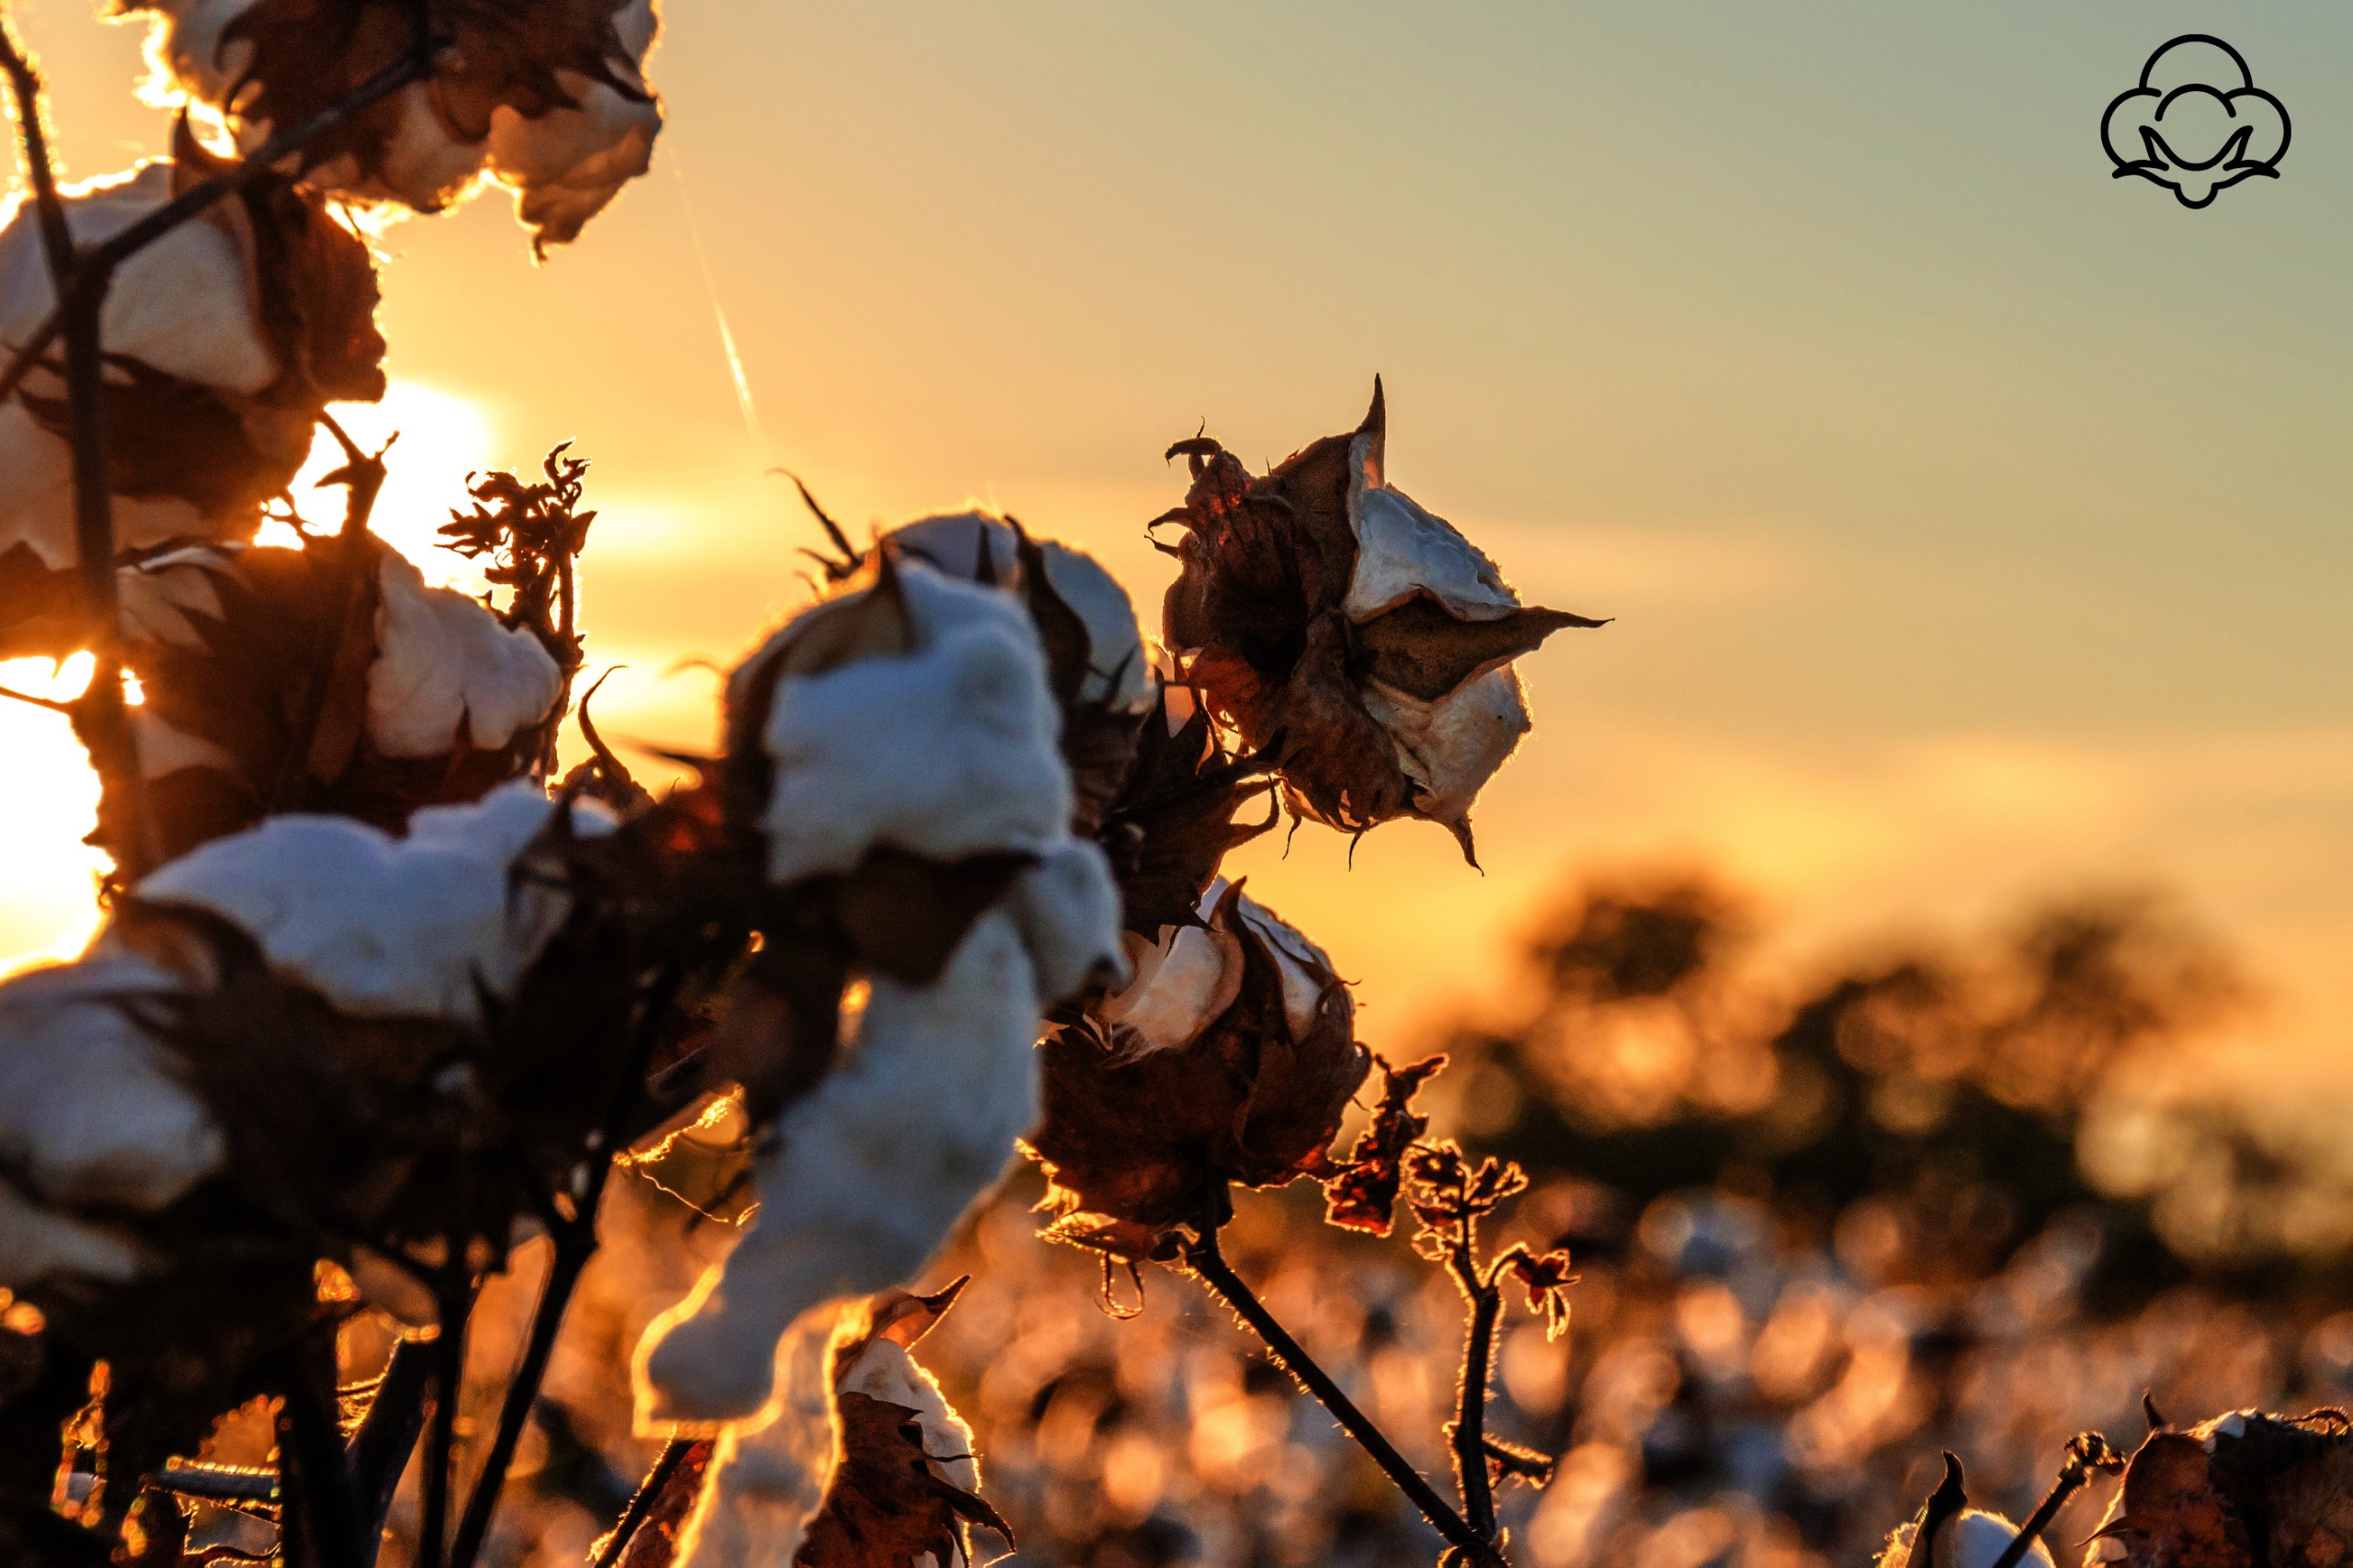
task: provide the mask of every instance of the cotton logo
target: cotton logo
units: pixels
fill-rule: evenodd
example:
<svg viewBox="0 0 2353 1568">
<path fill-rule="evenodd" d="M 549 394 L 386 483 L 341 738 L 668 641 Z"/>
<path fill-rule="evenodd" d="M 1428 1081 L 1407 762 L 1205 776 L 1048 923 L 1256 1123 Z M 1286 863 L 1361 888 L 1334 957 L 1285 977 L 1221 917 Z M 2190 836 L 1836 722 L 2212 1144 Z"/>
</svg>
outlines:
<svg viewBox="0 0 2353 1568">
<path fill-rule="evenodd" d="M 2278 178 L 2278 165 L 2289 147 L 2290 126 L 2285 107 L 2273 96 L 2254 86 L 2245 61 L 2234 47 L 2211 35 L 2184 35 L 2165 44 L 2147 61 L 2136 87 L 2112 100 L 2103 118 L 2102 139 L 2118 179 L 2135 175 L 2171 189 L 2185 208 L 2205 208 L 2225 188 L 2255 175 Z"/>
</svg>

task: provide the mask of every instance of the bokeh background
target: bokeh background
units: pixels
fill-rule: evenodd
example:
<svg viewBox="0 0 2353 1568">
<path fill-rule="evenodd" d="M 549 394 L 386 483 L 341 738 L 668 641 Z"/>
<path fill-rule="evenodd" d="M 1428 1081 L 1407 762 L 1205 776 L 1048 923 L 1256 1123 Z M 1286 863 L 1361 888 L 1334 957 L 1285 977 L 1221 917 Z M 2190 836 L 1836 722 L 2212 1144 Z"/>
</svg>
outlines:
<svg viewBox="0 0 2353 1568">
<path fill-rule="evenodd" d="M 1482 802 L 1483 876 L 1434 827 L 1262 842 L 1239 868 L 1357 982 L 1363 1035 L 1393 1057 L 1451 1047 L 1441 1124 L 1527 1163 L 1538 1181 L 1511 1233 L 1572 1242 L 1586 1274 L 1566 1347 L 1512 1337 L 1502 1368 L 1513 1432 L 1568 1455 L 1552 1487 L 1513 1505 L 1538 1568 L 1852 1560 L 1932 1483 L 1938 1447 L 1961 1448 L 1984 1497 L 2023 1512 L 2079 1426 L 2133 1439 L 2144 1386 L 2176 1415 L 2353 1393 L 2341 1125 L 2353 1082 L 2353 14 L 2323 3 L 2234 6 L 2225 31 L 2295 123 L 2282 179 L 2245 182 L 2202 212 L 2109 172 L 2098 116 L 2167 37 L 2218 25 L 2210 8 L 2162 3 L 1411 6 L 1376 1 L 672 5 L 653 72 L 671 111 L 654 174 L 542 267 L 493 200 L 382 235 L 393 396 L 353 427 L 403 434 L 379 524 L 418 551 L 472 468 L 524 465 L 562 438 L 595 460 L 585 609 L 607 733 L 691 748 L 710 739 L 710 674 L 803 595 L 796 548 L 817 541 L 779 465 L 858 527 L 978 500 L 1097 551 L 1150 603 L 1167 576 L 1141 527 L 1182 494 L 1161 449 L 1200 427 L 1261 461 L 1352 424 L 1386 377 L 1392 479 L 1486 545 L 1531 599 L 1617 619 L 1525 662 L 1540 728 Z M 1038 1250 L 1016 1191 L 967 1243 L 982 1278 L 927 1350 L 966 1407 L 1039 1562 L 1426 1561 L 1428 1542 L 1187 1282 L 1158 1275 L 1138 1321 L 1100 1313 L 1086 1258 Z M 1450 1297 L 1406 1251 L 1329 1235 L 1302 1193 L 1245 1203 L 1235 1256 L 1382 1415 L 1430 1445 L 1454 1356 Z M 0 710 L 0 954 L 38 957 L 88 930 L 90 789 L 59 722 Z M 618 1275 L 535 1441 L 547 1560 L 574 1550 L 645 1457 L 614 1421 L 611 1358 L 651 1277 Z M 167 118 L 129 96 L 140 40 L 76 0 L 27 0 L 70 172 L 99 176 L 164 147 Z M 683 1220 L 629 1186 L 648 1234 Z"/>
</svg>

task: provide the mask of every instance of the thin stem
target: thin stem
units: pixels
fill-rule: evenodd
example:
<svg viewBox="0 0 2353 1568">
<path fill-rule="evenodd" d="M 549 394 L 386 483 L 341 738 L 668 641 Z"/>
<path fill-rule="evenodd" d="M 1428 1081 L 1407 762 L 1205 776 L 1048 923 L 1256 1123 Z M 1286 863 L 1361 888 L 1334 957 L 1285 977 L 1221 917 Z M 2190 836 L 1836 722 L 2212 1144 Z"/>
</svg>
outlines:
<svg viewBox="0 0 2353 1568">
<path fill-rule="evenodd" d="M 545 1375 L 573 1292 L 597 1249 L 596 1218 L 623 1128 L 645 1086 L 645 1071 L 665 1017 L 683 979 L 675 965 L 665 965 L 657 972 L 631 1022 L 631 1034 L 599 1122 L 587 1139 L 586 1178 L 576 1194 L 571 1217 L 550 1216 L 554 1252 L 526 1346 L 503 1399 L 498 1426 L 480 1473 L 468 1498 L 449 1557 L 450 1568 L 471 1568 L 484 1540 L 508 1469 Z"/>
<path fill-rule="evenodd" d="M 465 1332 L 472 1304 L 472 1281 L 460 1271 L 446 1276 L 437 1294 L 438 1337 L 432 1342 L 434 1367 L 434 1405 L 428 1428 L 421 1522 L 415 1562 L 417 1568 L 440 1568 L 445 1560 L 448 1510 L 457 1412 L 462 1386 Z"/>
<path fill-rule="evenodd" d="M 1486 1568 L 1509 1568 L 1497 1548 L 1449 1506 L 1270 1312 L 1223 1259 L 1213 1230 L 1188 1247 L 1185 1259 L 1207 1286 L 1240 1315 L 1267 1346 L 1271 1355 L 1323 1403 L 1347 1434 L 1370 1456 L 1437 1531 L 1452 1546 Z"/>
<path fill-rule="evenodd" d="M 323 1405 L 311 1380 L 302 1376 L 299 1365 L 286 1381 L 280 1432 L 282 1502 L 293 1525 L 283 1532 L 290 1547 L 305 1540 L 319 1568 L 364 1568 L 370 1557 L 360 1534 L 360 1522 L 345 1451 L 333 1416 Z"/>
<path fill-rule="evenodd" d="M 1496 1534 L 1495 1512 L 1483 1426 L 1491 1375 L 1494 1331 L 1503 1296 L 1494 1280 L 1480 1276 L 1471 1261 L 1471 1219 L 1464 1218 L 1461 1262 L 1451 1270 L 1467 1295 L 1469 1309 L 1458 1418 L 1452 1425 L 1451 1438 L 1459 1490 L 1470 1526 L 1491 1541 Z"/>
<path fill-rule="evenodd" d="M 693 1446 L 694 1439 L 675 1437 L 666 1443 L 592 1563 L 592 1568 L 617 1568 L 630 1544 Z"/>
<path fill-rule="evenodd" d="M 2049 1493 L 1992 1564 L 1992 1568 L 2016 1568 L 2070 1498 L 2088 1480 L 2088 1468 L 2080 1454 L 2072 1452 Z"/>
<path fill-rule="evenodd" d="M 362 1522 L 367 1562 L 372 1562 L 402 1474 L 423 1430 L 426 1417 L 425 1396 L 430 1381 L 433 1352 L 430 1343 L 404 1339 L 396 1344 L 369 1410 L 348 1447 L 348 1460 Z"/>
</svg>

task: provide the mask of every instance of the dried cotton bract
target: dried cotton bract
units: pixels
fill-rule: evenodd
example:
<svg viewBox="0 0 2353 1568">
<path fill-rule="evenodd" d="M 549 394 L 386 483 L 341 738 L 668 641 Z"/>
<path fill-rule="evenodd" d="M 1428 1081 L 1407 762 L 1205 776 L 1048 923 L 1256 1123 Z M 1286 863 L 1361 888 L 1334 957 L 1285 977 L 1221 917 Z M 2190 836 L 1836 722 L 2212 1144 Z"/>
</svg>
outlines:
<svg viewBox="0 0 2353 1568">
<path fill-rule="evenodd" d="M 2258 1564 L 2321 1566 L 2342 1562 L 2353 1550 L 2353 1422 L 2334 1409 L 2293 1418 L 2246 1411 L 2224 1415 L 2185 1430 L 2159 1428 L 2134 1453 L 2101 1528 L 2087 1544 L 2083 1560 L 2087 1568 L 2255 1568 Z"/>
<path fill-rule="evenodd" d="M 663 117 L 642 71 L 659 26 L 651 0 L 435 0 L 427 8 L 441 47 L 430 81 L 408 85 L 311 146 L 302 179 L 338 196 L 430 211 L 449 206 L 486 177 L 516 191 L 518 219 L 532 230 L 535 248 L 570 241 L 626 182 L 645 171 Z M 316 113 L 400 60 L 411 45 L 414 7 L 401 0 L 360 0 L 325 11 L 305 0 L 129 0 L 124 10 L 154 14 L 150 47 L 167 94 L 189 97 L 223 119 L 244 151 Z"/>
<path fill-rule="evenodd" d="M 1474 860 L 1469 812 L 1478 792 L 1531 725 L 1512 662 L 1560 628 L 1603 623 L 1563 612 L 1524 608 L 1491 562 L 1453 528 L 1384 482 L 1385 406 L 1378 381 L 1370 412 L 1357 432 L 1321 439 L 1255 479 L 1218 442 L 1196 437 L 1169 449 L 1188 458 L 1194 480 L 1184 506 L 1160 518 L 1187 530 L 1172 552 L 1183 567 L 1165 601 L 1165 636 L 1186 678 L 1253 749 L 1280 743 L 1285 800 L 1292 812 L 1355 834 L 1404 815 L 1444 824 Z"/>
<path fill-rule="evenodd" d="M 384 343 L 372 324 L 378 290 L 368 250 L 313 199 L 266 181 L 183 223 L 127 260 L 117 272 L 102 316 L 110 484 L 118 547 L 148 547 L 176 539 L 244 539 L 260 524 L 262 502 L 283 492 L 309 452 L 316 419 L 327 403 L 381 397 Z M 0 413 L 0 654 L 65 653 L 85 634 L 58 578 L 75 564 L 69 420 L 60 362 L 37 368 Z M 76 241 L 97 244 L 156 210 L 208 168 L 191 146 L 179 157 L 81 187 L 63 203 Z M 30 202 L 20 203 L 0 233 L 0 340 L 27 342 L 55 304 Z"/>
</svg>

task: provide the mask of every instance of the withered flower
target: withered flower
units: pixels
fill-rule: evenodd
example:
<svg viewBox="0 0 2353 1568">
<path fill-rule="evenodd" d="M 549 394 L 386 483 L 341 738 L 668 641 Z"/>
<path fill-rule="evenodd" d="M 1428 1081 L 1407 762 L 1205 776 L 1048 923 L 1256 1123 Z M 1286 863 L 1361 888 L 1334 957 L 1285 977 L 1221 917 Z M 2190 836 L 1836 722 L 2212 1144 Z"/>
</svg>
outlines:
<svg viewBox="0 0 2353 1568">
<path fill-rule="evenodd" d="M 435 0 L 426 9 L 440 48 L 430 80 L 407 85 L 312 144 L 301 176 L 309 186 L 340 196 L 433 212 L 460 199 L 486 177 L 515 190 L 519 220 L 532 230 L 535 249 L 570 241 L 628 180 L 645 171 L 663 117 L 642 70 L 659 27 L 652 0 Z M 150 50 L 170 90 L 221 118 L 242 151 L 319 112 L 401 59 L 412 44 L 414 7 L 401 0 L 363 0 L 325 7 L 313 0 L 122 0 L 122 12 L 153 14 Z"/>
<path fill-rule="evenodd" d="M 639 1353 L 640 1415 L 646 1424 L 704 1427 L 745 1417 L 768 1398 L 775 1345 L 786 1327 L 815 1302 L 897 1283 L 916 1270 L 972 1200 L 993 1183 L 1036 1108 L 1035 1037 L 1041 1009 L 1099 977 L 1121 975 L 1117 894 L 1100 850 L 1069 834 L 1071 792 L 1044 654 L 1025 609 L 1006 594 L 949 577 L 884 545 L 857 575 L 789 622 L 730 678 L 726 757 L 716 767 L 721 827 L 711 854 L 752 862 L 763 890 L 748 901 L 764 939 L 729 998 L 711 1047 L 762 1122 L 782 1112 L 752 1175 L 758 1211 L 728 1259 L 649 1329 Z M 839 1067 L 832 1067 L 843 988 L 855 972 L 870 985 Z M 662 814 L 696 809 L 689 796 Z"/>
<path fill-rule="evenodd" d="M 797 1563 L 802 1568 L 914 1568 L 927 1557 L 937 1568 L 956 1568 L 970 1559 L 968 1530 L 977 1524 L 1012 1541 L 1011 1528 L 978 1494 L 981 1483 L 972 1432 L 909 1350 L 951 1304 L 961 1283 L 926 1298 L 900 1290 L 807 1312 L 787 1338 L 773 1416 L 730 1430 L 715 1445 L 709 1483 L 679 1542 L 678 1568 L 714 1568 L 745 1562 Z"/>
<path fill-rule="evenodd" d="M 2252 1568 L 2256 1563 L 2316 1564 L 2341 1561 L 2353 1540 L 2353 1425 L 2340 1412 L 2323 1410 L 2297 1418 L 2241 1410 L 2188 1428 L 2154 1430 L 2126 1467 L 2123 1484 L 2085 1552 L 2086 1568 L 2151 1568 L 2193 1563 L 2219 1568 Z"/>
<path fill-rule="evenodd" d="M 369 251 L 318 200 L 276 182 L 263 182 L 169 232 L 119 269 L 103 312 L 109 470 L 118 548 L 137 549 L 176 540 L 248 538 L 260 522 L 262 502 L 283 492 L 308 454 L 316 420 L 328 403 L 381 397 L 384 343 L 372 323 L 378 290 Z M 60 362 L 36 368 L 0 413 L 0 655 L 69 653 L 87 632 L 62 597 L 76 558 L 67 407 Z M 64 200 L 68 224 L 78 241 L 97 243 L 157 210 L 211 167 L 185 135 L 179 156 L 82 187 Z M 27 341 L 55 303 L 29 202 L 0 227 L 0 340 Z"/>
<path fill-rule="evenodd" d="M 1318 440 L 1256 478 L 1214 439 L 1181 440 L 1167 454 L 1188 456 L 1194 480 L 1184 505 L 1157 519 L 1186 530 L 1174 553 L 1183 567 L 1165 603 L 1165 637 L 1182 676 L 1253 750 L 1279 743 L 1285 801 L 1292 813 L 1356 834 L 1399 816 L 1419 817 L 1446 824 L 1475 864 L 1469 815 L 1475 797 L 1531 725 L 1512 661 L 1560 629 L 1604 623 L 1564 612 L 1523 607 L 1493 563 L 1451 526 L 1384 482 L 1385 403 L 1377 380 L 1371 410 L 1357 431 Z"/>
<path fill-rule="evenodd" d="M 1222 1223 L 1227 1185 L 1276 1186 L 1323 1167 L 1331 1140 L 1370 1059 L 1352 1035 L 1353 1004 L 1324 954 L 1295 929 L 1222 879 L 1213 882 L 1189 921 L 1162 927 L 1155 941 L 1130 936 L 1136 979 L 1056 1029 L 1042 1045 L 1042 1116 L 1025 1143 L 1048 1175 L 1052 1236 L 1131 1258 L 1165 1256 L 1178 1226 Z"/>
</svg>

